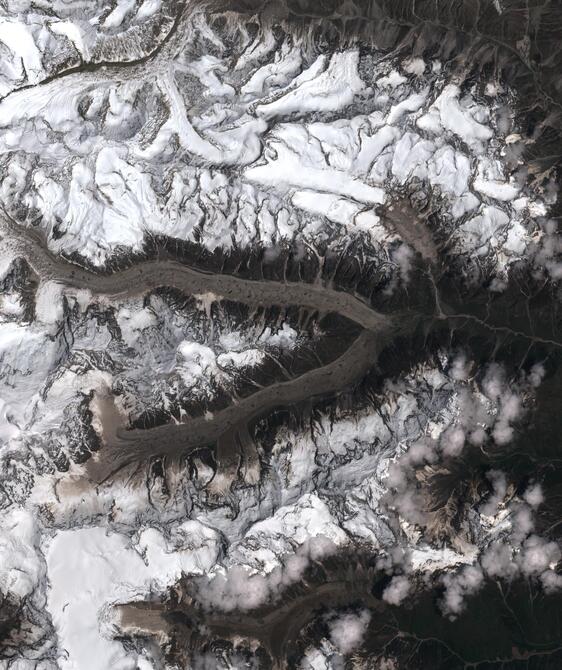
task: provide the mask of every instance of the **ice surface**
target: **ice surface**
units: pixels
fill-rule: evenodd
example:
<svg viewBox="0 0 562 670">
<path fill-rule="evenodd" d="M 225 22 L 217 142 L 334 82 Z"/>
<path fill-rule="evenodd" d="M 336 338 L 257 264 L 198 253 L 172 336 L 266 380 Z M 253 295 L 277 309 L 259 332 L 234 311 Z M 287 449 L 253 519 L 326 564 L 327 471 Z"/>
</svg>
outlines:
<svg viewBox="0 0 562 670">
<path fill-rule="evenodd" d="M 517 176 L 506 158 L 506 147 L 518 147 L 517 132 L 499 120 L 505 93 L 482 102 L 448 81 L 418 58 L 392 63 L 374 61 L 372 80 L 361 75 L 362 55 L 355 47 L 312 58 L 305 43 L 276 43 L 268 32 L 244 53 L 235 67 L 239 83 L 234 81 L 223 46 L 214 55 L 179 56 L 158 78 L 117 80 L 104 70 L 91 77 L 68 76 L 63 91 L 56 82 L 10 95 L 0 103 L 0 152 L 7 154 L 19 146 L 20 152 L 11 158 L 11 176 L 0 187 L 6 205 L 19 193 L 28 208 L 38 208 L 54 251 L 80 254 L 96 265 L 103 265 L 119 249 L 140 250 L 148 233 L 169 234 L 188 240 L 198 239 L 209 249 L 247 248 L 257 241 L 270 247 L 282 240 L 311 239 L 328 231 L 331 236 L 366 233 L 374 248 L 392 243 L 378 227 L 379 205 L 387 205 L 416 179 L 446 195 L 440 206 L 448 219 L 455 247 L 466 254 L 477 246 L 489 254 L 495 248 L 492 264 L 500 275 L 533 243 L 530 231 L 523 233 L 523 218 L 537 216 L 542 202 Z M 465 233 L 462 218 L 486 205 L 504 211 L 517 231 L 490 244 Z M 206 92 L 199 105 L 186 105 L 181 81 L 189 73 Z M 127 2 L 120 2 L 103 19 L 111 23 L 133 19 L 135 11 Z M 81 28 L 66 20 L 55 24 L 77 43 Z M 153 175 L 159 163 L 166 162 L 169 187 L 161 188 Z M 206 29 L 199 13 L 193 16 L 193 38 Z M 139 11 L 147 20 L 161 9 L 145 2 Z M 512 204 L 525 193 L 530 205 L 518 210 Z M 260 49 L 271 56 L 271 63 L 259 62 Z M 65 164 L 69 179 L 60 180 L 60 164 Z M 139 96 L 153 107 L 138 107 Z M 55 227 L 63 234 L 55 240 L 51 233 Z M 178 140 L 181 151 L 171 149 Z M 233 167 L 236 178 L 226 176 Z M 87 102 L 87 113 L 78 112 Z"/>
<path fill-rule="evenodd" d="M 352 102 L 355 96 L 364 90 L 365 86 L 358 74 L 359 51 L 355 49 L 333 53 L 326 66 L 326 56 L 320 56 L 311 67 L 296 78 L 290 91 L 281 96 L 278 100 L 267 104 L 259 105 L 256 109 L 257 113 L 269 119 L 275 117 L 285 117 L 295 114 L 301 115 L 312 112 L 333 112 L 344 108 Z"/>
<path fill-rule="evenodd" d="M 148 528 L 142 531 L 134 544 L 127 536 L 117 533 L 109 533 L 102 527 L 63 531 L 59 531 L 49 543 L 46 554 L 49 581 L 48 606 L 60 640 L 60 648 L 66 651 L 57 661 L 63 670 L 135 670 L 138 666 L 138 656 L 134 652 L 129 654 L 118 641 L 111 639 L 113 633 L 110 604 L 144 598 L 147 594 L 163 591 L 177 580 L 183 572 L 202 572 L 209 569 L 216 560 L 219 540 L 215 533 L 194 521 L 188 521 L 177 530 L 178 536 L 189 538 L 189 544 L 174 547 L 156 529 Z"/>
<path fill-rule="evenodd" d="M 447 84 L 440 95 L 435 101 L 431 107 L 428 114 L 419 118 L 417 124 L 421 129 L 433 133 L 439 133 L 440 129 L 445 129 L 459 137 L 472 149 L 477 153 L 483 153 L 486 143 L 494 136 L 491 127 L 477 121 L 474 117 L 474 112 L 466 107 L 460 99 L 461 92 L 459 87 L 453 84 Z"/>
</svg>

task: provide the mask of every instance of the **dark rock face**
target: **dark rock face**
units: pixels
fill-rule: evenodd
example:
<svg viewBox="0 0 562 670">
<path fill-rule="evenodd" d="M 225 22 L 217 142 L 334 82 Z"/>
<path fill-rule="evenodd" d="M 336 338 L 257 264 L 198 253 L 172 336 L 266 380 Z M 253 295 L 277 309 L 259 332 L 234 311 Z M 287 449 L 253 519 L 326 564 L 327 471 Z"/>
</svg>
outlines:
<svg viewBox="0 0 562 670">
<path fill-rule="evenodd" d="M 375 669 L 554 668 L 561 667 L 562 525 L 560 453 L 562 382 L 560 198 L 562 11 L 557 4 L 496 0 L 473 2 L 250 0 L 195 2 L 124 0 L 79 5 L 6 0 L 0 9 L 0 667 L 30 670 L 228 668 Z"/>
</svg>

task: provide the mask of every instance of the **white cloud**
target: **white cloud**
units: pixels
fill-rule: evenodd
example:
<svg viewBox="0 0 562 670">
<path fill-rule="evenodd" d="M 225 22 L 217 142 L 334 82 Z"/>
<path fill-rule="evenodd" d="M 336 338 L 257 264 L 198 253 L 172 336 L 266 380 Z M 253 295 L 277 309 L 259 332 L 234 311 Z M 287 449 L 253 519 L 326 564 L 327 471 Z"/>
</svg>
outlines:
<svg viewBox="0 0 562 670">
<path fill-rule="evenodd" d="M 382 597 L 384 601 L 392 605 L 400 605 L 410 593 L 411 587 L 408 578 L 404 576 L 394 576 L 389 585 L 384 589 Z"/>
<path fill-rule="evenodd" d="M 280 564 L 268 573 L 251 573 L 244 565 L 235 565 L 216 573 L 210 578 L 198 579 L 198 597 L 204 607 L 223 611 L 252 610 L 267 602 L 276 600 L 285 588 L 301 580 L 306 570 L 312 562 L 318 561 L 336 550 L 336 546 L 329 538 L 320 535 L 307 539 L 293 554 L 282 557 Z"/>
<path fill-rule="evenodd" d="M 484 552 L 481 558 L 481 565 L 487 575 L 491 577 L 510 578 L 514 576 L 518 571 L 518 567 L 513 560 L 513 549 L 505 544 L 501 543 L 494 543 Z"/>
<path fill-rule="evenodd" d="M 445 575 L 443 580 L 446 590 L 441 604 L 443 612 L 452 619 L 456 618 L 465 608 L 465 601 L 466 597 L 475 593 L 481 588 L 484 578 L 481 568 L 477 565 L 465 566 L 459 573 Z"/>
<path fill-rule="evenodd" d="M 496 470 L 492 470 L 487 473 L 487 477 L 492 485 L 492 492 L 484 505 L 480 506 L 480 513 L 486 516 L 493 516 L 496 514 L 498 506 L 505 498 L 507 490 L 507 480 L 505 475 L 503 472 Z"/>
<path fill-rule="evenodd" d="M 360 646 L 364 638 L 366 631 L 371 619 L 371 615 L 368 610 L 364 610 L 358 614 L 348 613 L 338 616 L 329 622 L 330 638 L 332 642 L 341 654 L 345 655 L 350 653 Z"/>
<path fill-rule="evenodd" d="M 535 535 L 531 535 L 523 544 L 522 552 L 518 561 L 522 571 L 525 575 L 536 576 L 541 574 L 550 568 L 550 569 L 561 559 L 561 550 L 557 543 Z"/>
<path fill-rule="evenodd" d="M 443 432 L 440 439 L 440 446 L 445 456 L 454 458 L 460 455 L 463 449 L 465 442 L 465 432 L 460 426 L 452 426 Z"/>
<path fill-rule="evenodd" d="M 528 487 L 524 494 L 524 499 L 531 507 L 536 508 L 540 506 L 544 502 L 544 497 L 541 486 L 538 482 Z"/>
</svg>

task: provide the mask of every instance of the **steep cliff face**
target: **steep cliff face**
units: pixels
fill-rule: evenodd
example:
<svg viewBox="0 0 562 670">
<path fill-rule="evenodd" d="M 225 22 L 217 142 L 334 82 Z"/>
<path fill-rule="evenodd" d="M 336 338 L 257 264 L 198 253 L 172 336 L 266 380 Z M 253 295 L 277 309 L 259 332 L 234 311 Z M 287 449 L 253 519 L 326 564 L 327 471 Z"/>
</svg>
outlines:
<svg viewBox="0 0 562 670">
<path fill-rule="evenodd" d="M 552 3 L 463 2 L 185 2 L 146 0 L 76 3 L 0 2 L 0 669 L 133 670 L 195 668 L 428 669 L 560 667 L 560 431 L 561 371 L 559 198 L 560 104 L 558 33 L 562 15 Z"/>
</svg>

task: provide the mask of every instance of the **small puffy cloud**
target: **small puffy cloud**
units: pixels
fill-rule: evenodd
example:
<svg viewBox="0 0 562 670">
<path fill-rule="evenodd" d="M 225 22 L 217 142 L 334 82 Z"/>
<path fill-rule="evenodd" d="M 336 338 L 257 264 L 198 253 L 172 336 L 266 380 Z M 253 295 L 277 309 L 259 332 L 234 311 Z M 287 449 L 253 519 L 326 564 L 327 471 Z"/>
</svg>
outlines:
<svg viewBox="0 0 562 670">
<path fill-rule="evenodd" d="M 485 441 L 487 436 L 485 429 L 481 427 L 477 427 L 469 434 L 469 442 L 475 446 L 481 446 Z"/>
<path fill-rule="evenodd" d="M 501 395 L 500 407 L 497 420 L 492 434 L 494 439 L 497 444 L 502 445 L 509 443 L 513 438 L 514 431 L 511 423 L 519 419 L 523 411 L 521 398 L 513 392 L 508 392 Z"/>
<path fill-rule="evenodd" d="M 532 507 L 536 509 L 538 507 L 544 502 L 544 497 L 541 486 L 538 482 L 528 487 L 525 492 L 523 496 L 524 500 Z"/>
<path fill-rule="evenodd" d="M 506 578 L 510 578 L 516 575 L 518 571 L 518 567 L 513 558 L 513 549 L 502 543 L 494 543 L 487 548 L 480 560 L 482 567 L 487 575 L 491 577 Z"/>
<path fill-rule="evenodd" d="M 499 445 L 504 445 L 509 443 L 513 438 L 514 431 L 512 427 L 507 423 L 498 421 L 493 430 L 492 435 L 495 442 Z"/>
<path fill-rule="evenodd" d="M 520 417 L 522 410 L 521 398 L 514 393 L 508 392 L 503 395 L 501 399 L 499 420 L 503 422 L 512 422 Z"/>
<path fill-rule="evenodd" d="M 541 581 L 544 589 L 547 594 L 552 594 L 558 592 L 562 590 L 562 575 L 558 574 L 552 570 L 548 570 L 541 574 Z"/>
<path fill-rule="evenodd" d="M 507 480 L 505 475 L 503 472 L 496 470 L 492 470 L 487 473 L 487 477 L 491 483 L 492 487 L 492 492 L 485 504 L 480 507 L 480 513 L 486 516 L 493 516 L 496 514 L 498 506 L 505 498 L 507 490 Z"/>
<path fill-rule="evenodd" d="M 359 647 L 362 642 L 371 619 L 371 614 L 368 610 L 364 610 L 358 614 L 348 613 L 338 616 L 329 622 L 330 637 L 331 641 L 341 654 L 345 655 L 350 653 Z"/>
<path fill-rule="evenodd" d="M 468 361 L 465 354 L 461 353 L 454 358 L 451 364 L 449 372 L 449 376 L 453 379 L 457 381 L 463 381 L 468 379 L 472 365 L 472 361 Z"/>
<path fill-rule="evenodd" d="M 545 375 L 545 369 L 543 365 L 537 362 L 532 368 L 528 376 L 529 383 L 535 388 L 536 388 L 541 384 L 543 379 Z"/>
<path fill-rule="evenodd" d="M 425 505 L 425 501 L 423 495 L 419 492 L 415 490 L 407 490 L 396 494 L 392 498 L 392 505 L 401 517 L 410 523 L 414 524 L 423 525 L 427 520 L 427 514 L 424 509 Z"/>
<path fill-rule="evenodd" d="M 445 588 L 445 593 L 441 604 L 443 613 L 453 620 L 464 610 L 466 597 L 475 593 L 481 588 L 484 580 L 484 576 L 481 568 L 477 565 L 471 565 L 464 567 L 459 573 L 445 575 L 443 581 Z"/>
<path fill-rule="evenodd" d="M 425 463 L 434 463 L 437 459 L 437 455 L 435 452 L 435 444 L 429 440 L 419 441 L 411 445 L 404 459 L 407 464 L 415 466 Z"/>
<path fill-rule="evenodd" d="M 281 564 L 268 573 L 250 573 L 246 567 L 241 565 L 234 565 L 208 579 L 202 578 L 198 580 L 198 598 L 205 607 L 224 611 L 245 610 L 252 610 L 279 597 L 285 588 L 301 580 L 309 565 L 336 551 L 336 546 L 328 537 L 316 536 L 310 538 L 299 547 L 294 554 L 283 557 Z"/>
<path fill-rule="evenodd" d="M 405 490 L 408 482 L 406 470 L 401 461 L 396 461 L 389 466 L 387 475 L 385 481 L 386 485 L 390 488 L 399 491 Z"/>
<path fill-rule="evenodd" d="M 486 373 L 482 382 L 482 389 L 486 396 L 492 401 L 497 400 L 504 390 L 505 386 L 505 370 L 498 364 L 494 363 L 488 366 Z"/>
<path fill-rule="evenodd" d="M 518 560 L 523 573 L 527 575 L 539 575 L 551 568 L 561 559 L 561 550 L 556 542 L 549 541 L 536 535 L 532 535 L 524 542 L 522 550 Z"/>
<path fill-rule="evenodd" d="M 393 577 L 390 583 L 384 590 L 382 596 L 384 601 L 392 605 L 400 605 L 410 593 L 411 587 L 409 580 L 406 576 L 401 575 Z"/>
<path fill-rule="evenodd" d="M 526 536 L 533 531 L 535 525 L 531 509 L 527 505 L 521 504 L 513 509 L 511 518 L 512 528 L 512 537 L 515 541 L 520 543 Z"/>
<path fill-rule="evenodd" d="M 299 665 L 299 670 L 334 670 L 338 670 L 343 667 L 343 662 L 337 663 L 339 662 L 334 663 L 334 658 L 330 656 L 330 652 L 325 653 L 324 650 L 311 647 L 306 650 L 306 651 Z M 339 661 L 344 660 L 339 656 L 338 656 Z"/>
<path fill-rule="evenodd" d="M 459 456 L 463 449 L 465 442 L 465 432 L 460 426 L 453 426 L 445 430 L 440 439 L 440 445 L 444 455 L 448 457 L 455 457 Z"/>
<path fill-rule="evenodd" d="M 267 327 L 261 335 L 259 339 L 260 343 L 268 346 L 275 347 L 285 351 L 293 349 L 295 347 L 298 337 L 297 331 L 288 324 L 284 322 L 282 326 L 277 332 L 273 332 L 271 328 Z"/>
</svg>

